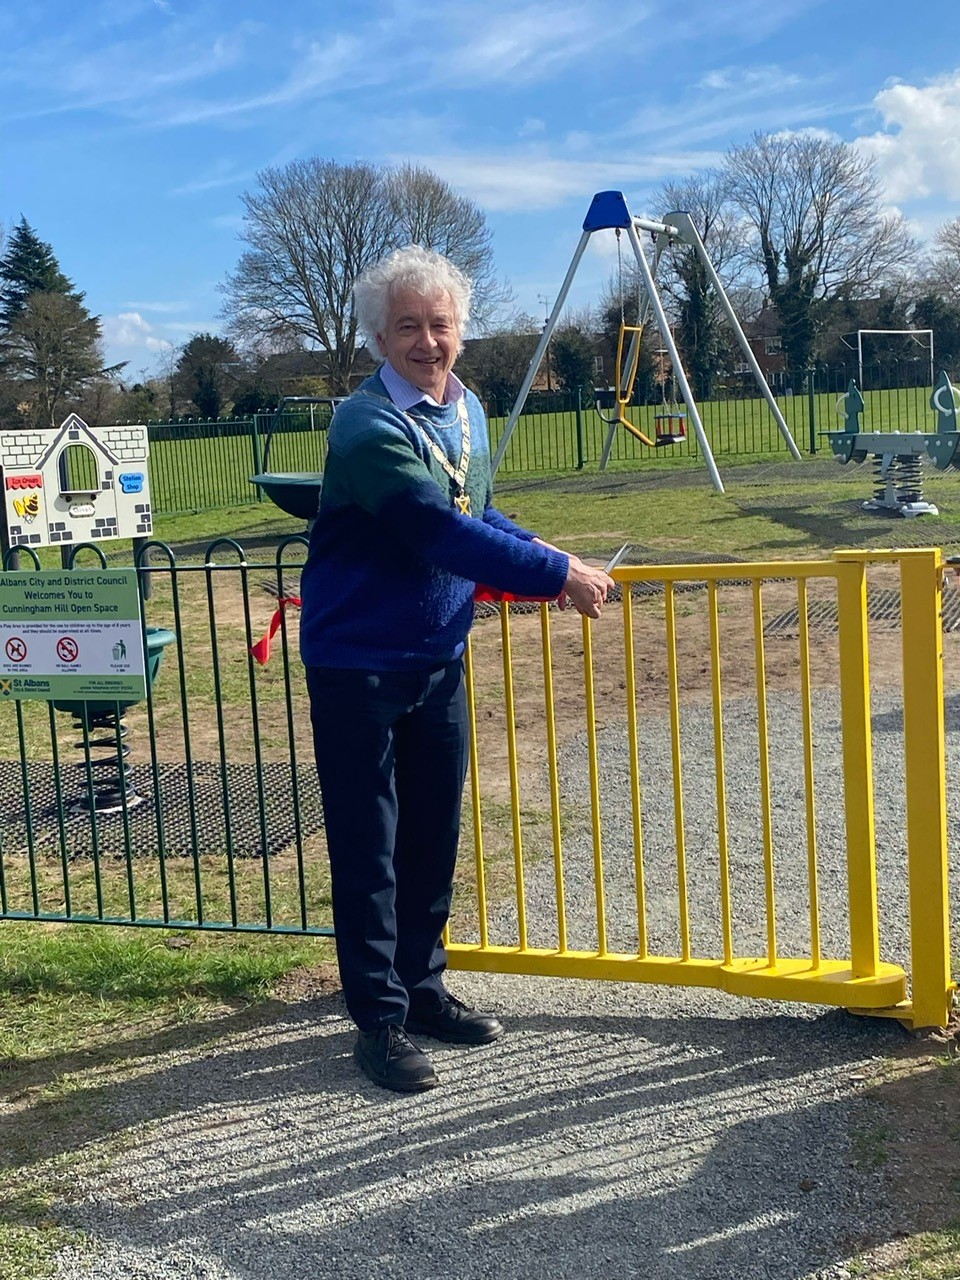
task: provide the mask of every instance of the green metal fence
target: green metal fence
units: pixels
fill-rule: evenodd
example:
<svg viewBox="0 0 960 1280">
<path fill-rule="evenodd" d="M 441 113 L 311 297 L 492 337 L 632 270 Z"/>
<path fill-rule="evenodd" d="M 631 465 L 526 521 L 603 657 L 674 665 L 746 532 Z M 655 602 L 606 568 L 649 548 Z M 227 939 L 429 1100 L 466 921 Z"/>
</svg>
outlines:
<svg viewBox="0 0 960 1280">
<path fill-rule="evenodd" d="M 272 472 L 322 472 L 325 463 L 331 409 L 326 405 L 310 405 L 283 412 L 229 420 L 149 424 L 151 493 L 154 513 L 166 515 L 242 506 L 262 500 L 258 487 L 251 483 L 251 477 L 263 472 L 266 464 Z"/>
<path fill-rule="evenodd" d="M 213 422 L 150 423 L 152 507 L 158 516 L 244 505 L 264 499 L 250 478 L 263 472 L 323 472 L 331 407 L 320 404 L 294 407 L 280 414 Z M 501 475 L 553 473 L 598 466 L 608 429 L 609 410 L 597 410 L 592 393 L 535 392 L 529 397 L 500 468 Z M 693 389 L 712 451 L 716 457 L 785 457 L 788 449 L 764 400 L 742 374 Z M 772 374 L 777 401 L 800 450 L 813 455 L 826 446 L 824 433 L 842 426 L 837 404 L 858 372 L 855 366 Z M 915 361 L 899 366 L 864 366 L 864 431 L 934 429 L 929 400 L 932 391 Z M 691 430 L 681 442 L 649 448 L 623 429 L 617 429 L 609 459 L 615 464 L 649 466 L 664 458 L 698 457 L 698 444 Z M 629 419 L 653 441 L 657 438 L 657 417 L 676 406 L 665 404 L 660 384 L 639 379 Z M 487 407 L 492 451 L 497 447 L 512 405 L 491 402 Z"/>
<path fill-rule="evenodd" d="M 134 705 L 0 700 L 0 765 L 5 811 L 0 831 L 0 919 L 135 924 L 145 926 L 330 935 L 329 890 L 321 848 L 322 812 L 314 767 L 307 694 L 289 627 L 296 626 L 284 611 L 269 663 L 259 666 L 250 650 L 264 633 L 281 597 L 296 584 L 306 546 L 302 537 L 282 541 L 272 562 L 250 564 L 243 548 L 228 538 L 212 543 L 200 562 L 180 562 L 165 544 L 150 543 L 150 564 L 138 565 L 146 652 L 158 633 L 166 633 L 145 701 Z M 92 568 L 105 563 L 100 547 L 76 547 L 70 569 Z"/>
<path fill-rule="evenodd" d="M 613 410 L 595 405 L 593 393 L 575 394 L 532 392 L 500 466 L 501 475 L 586 468 L 599 463 Z M 716 457 L 787 456 L 788 450 L 767 405 L 751 379 L 738 375 L 692 388 L 711 449 Z M 800 450 L 812 456 L 827 445 L 823 434 L 843 426 L 838 402 L 858 372 L 856 366 L 771 374 L 776 401 Z M 865 366 L 863 430 L 930 430 L 935 427 L 929 403 L 932 387 L 916 383 L 917 367 L 912 361 L 908 366 Z M 662 458 L 697 457 L 700 449 L 691 429 L 680 443 L 646 446 L 624 429 L 616 430 L 609 459 L 613 463 L 650 465 Z M 650 378 L 639 379 L 627 418 L 651 440 L 657 440 L 658 416 L 684 411 L 664 397 L 661 385 Z M 496 449 L 513 405 L 493 402 L 488 407 L 492 447 Z"/>
</svg>

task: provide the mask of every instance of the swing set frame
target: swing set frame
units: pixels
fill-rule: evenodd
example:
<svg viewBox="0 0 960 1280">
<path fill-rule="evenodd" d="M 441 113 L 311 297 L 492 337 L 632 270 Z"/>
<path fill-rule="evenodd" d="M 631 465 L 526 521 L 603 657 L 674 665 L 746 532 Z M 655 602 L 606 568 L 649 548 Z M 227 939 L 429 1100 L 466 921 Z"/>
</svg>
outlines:
<svg viewBox="0 0 960 1280">
<path fill-rule="evenodd" d="M 637 325 L 622 324 L 618 343 L 616 396 L 617 417 L 603 420 L 610 424 L 599 467 L 606 468 L 617 428 L 622 427 L 648 445 L 655 444 L 626 418 L 625 409 L 631 397 L 639 360 L 640 341 L 646 320 L 652 311 L 714 488 L 721 493 L 725 491 L 655 282 L 661 254 L 675 242 L 686 245 L 695 251 L 791 455 L 798 461 L 803 460 L 689 213 L 674 211 L 657 220 L 631 215 L 622 192 L 606 191 L 595 194 L 584 221 L 580 239 L 493 458 L 494 473 L 501 462 L 559 318 L 578 267 L 591 236 L 602 229 L 625 231 L 635 256 L 640 274 L 640 307 Z M 653 235 L 655 248 L 651 267 L 640 240 L 640 231 Z M 624 341 L 630 333 L 629 347 Z"/>
</svg>

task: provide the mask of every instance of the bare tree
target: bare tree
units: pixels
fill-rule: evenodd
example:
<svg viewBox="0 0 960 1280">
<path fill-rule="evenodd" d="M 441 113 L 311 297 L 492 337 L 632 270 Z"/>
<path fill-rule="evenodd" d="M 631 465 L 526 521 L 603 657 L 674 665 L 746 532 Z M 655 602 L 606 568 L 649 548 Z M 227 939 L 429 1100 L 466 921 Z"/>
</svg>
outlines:
<svg viewBox="0 0 960 1280">
<path fill-rule="evenodd" d="M 352 283 L 365 266 L 379 258 L 393 241 L 396 223 L 379 169 L 363 164 L 344 165 L 313 158 L 262 171 L 258 176 L 259 191 L 241 196 L 246 214 L 241 238 L 250 246 L 223 287 L 227 300 L 225 307 L 231 333 L 240 340 L 262 335 L 296 334 L 327 353 L 331 384 L 340 392 L 347 390 L 356 352 L 357 326 L 351 303 Z"/>
<path fill-rule="evenodd" d="M 597 374 L 598 343 L 594 313 L 590 306 L 564 312 L 554 332 L 547 355 L 555 375 L 558 388 L 568 393 L 579 391 L 586 394 L 584 401 L 591 403 Z"/>
<path fill-rule="evenodd" d="M 960 305 L 960 217 L 956 217 L 937 228 L 934 237 L 934 251 L 931 261 L 931 281 L 946 300 Z"/>
<path fill-rule="evenodd" d="M 713 380 L 723 361 L 725 332 L 722 309 L 703 264 L 692 248 L 677 242 L 662 256 L 659 274 L 665 296 L 676 319 L 676 337 L 688 372 L 693 378 L 700 397 L 709 399 L 713 393 Z M 745 218 L 728 198 L 728 184 L 724 173 L 708 169 L 681 182 L 665 183 L 656 196 L 659 216 L 679 209 L 690 214 L 712 262 L 727 290 L 739 285 L 745 273 L 749 228 Z"/>
<path fill-rule="evenodd" d="M 625 249 L 621 243 L 617 270 L 608 280 L 601 292 L 595 307 L 595 331 L 598 338 L 602 369 L 597 379 L 597 385 L 604 381 L 611 388 L 618 382 L 617 357 L 622 325 L 634 325 L 638 323 L 644 287 L 642 274 L 628 243 Z M 641 386 L 648 384 L 653 368 L 653 352 L 661 344 L 655 320 L 645 325 L 639 352 L 636 382 Z"/>
<path fill-rule="evenodd" d="M 513 301 L 513 294 L 508 284 L 495 276 L 491 233 L 482 210 L 466 197 L 458 195 L 445 180 L 424 167 L 405 164 L 388 173 L 386 181 L 389 201 L 397 223 L 398 243 L 414 243 L 447 255 L 472 281 L 471 332 L 481 334 L 489 331 L 492 324 Z"/>
<path fill-rule="evenodd" d="M 960 216 L 939 226 L 934 235 L 932 248 L 920 277 L 905 282 L 905 289 L 909 291 L 909 323 L 912 327 L 933 329 L 937 367 L 952 371 L 960 361 Z"/>
<path fill-rule="evenodd" d="M 492 252 L 482 212 L 428 170 L 408 165 L 394 171 L 360 163 L 345 165 L 313 157 L 258 174 L 258 191 L 244 194 L 245 221 L 241 237 L 248 247 L 222 288 L 226 298 L 224 310 L 231 335 L 245 345 L 254 340 L 301 342 L 326 354 L 328 382 L 335 393 L 348 392 L 357 350 L 357 327 L 350 294 L 357 274 L 392 248 L 414 241 L 447 254 L 478 283 L 478 312 L 482 322 L 500 297 L 492 271 Z"/>
<path fill-rule="evenodd" d="M 806 134 L 755 134 L 750 143 L 729 150 L 724 167 L 731 199 L 753 225 L 753 258 L 763 277 L 771 300 L 777 307 L 783 328 L 782 339 L 788 362 L 796 368 L 806 367 L 812 355 L 817 327 L 817 304 L 838 296 L 861 297 L 879 289 L 890 271 L 915 259 L 917 248 L 901 215 L 883 212 L 874 163 L 848 144 Z"/>
</svg>

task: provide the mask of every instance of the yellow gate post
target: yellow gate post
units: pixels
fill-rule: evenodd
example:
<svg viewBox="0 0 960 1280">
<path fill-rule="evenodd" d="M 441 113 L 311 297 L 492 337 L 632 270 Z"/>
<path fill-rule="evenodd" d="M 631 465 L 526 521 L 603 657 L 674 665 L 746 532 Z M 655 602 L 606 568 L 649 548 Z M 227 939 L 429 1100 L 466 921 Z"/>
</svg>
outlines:
<svg viewBox="0 0 960 1280">
<path fill-rule="evenodd" d="M 874 811 L 873 796 L 866 584 L 866 555 L 854 552 L 837 552 L 841 716 L 852 977 L 871 978 L 878 973 L 879 955 Z"/>
<path fill-rule="evenodd" d="M 903 665 L 905 777 L 912 982 L 912 1023 L 913 1027 L 947 1026 L 955 983 L 951 982 L 948 885 L 942 623 L 941 616 L 943 565 L 939 549 L 900 550 Z"/>
</svg>

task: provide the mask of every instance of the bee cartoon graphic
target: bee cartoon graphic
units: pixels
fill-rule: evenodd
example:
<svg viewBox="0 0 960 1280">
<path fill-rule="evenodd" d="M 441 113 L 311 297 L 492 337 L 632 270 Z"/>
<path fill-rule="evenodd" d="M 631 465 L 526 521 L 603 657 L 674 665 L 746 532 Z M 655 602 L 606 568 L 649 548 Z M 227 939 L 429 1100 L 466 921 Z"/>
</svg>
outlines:
<svg viewBox="0 0 960 1280">
<path fill-rule="evenodd" d="M 27 523 L 33 523 L 39 514 L 40 506 L 38 493 L 34 492 L 13 499 L 13 506 L 18 516 Z"/>
</svg>

